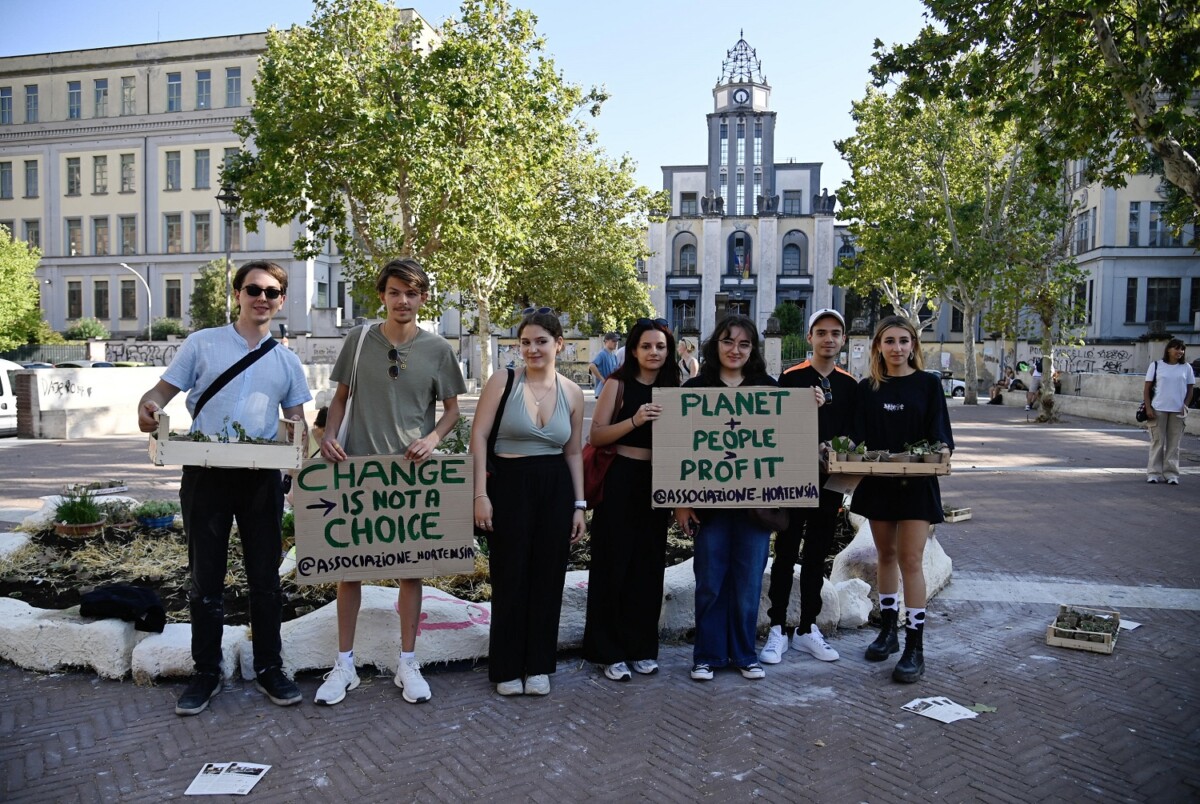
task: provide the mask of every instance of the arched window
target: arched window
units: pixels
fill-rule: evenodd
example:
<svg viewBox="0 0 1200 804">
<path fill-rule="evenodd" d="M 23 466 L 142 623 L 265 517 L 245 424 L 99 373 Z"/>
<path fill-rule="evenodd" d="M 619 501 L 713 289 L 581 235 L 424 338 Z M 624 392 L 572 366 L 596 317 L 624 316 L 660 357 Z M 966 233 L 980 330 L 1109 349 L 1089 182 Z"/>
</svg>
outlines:
<svg viewBox="0 0 1200 804">
<path fill-rule="evenodd" d="M 807 234 L 799 230 L 790 230 L 782 237 L 781 275 L 794 276 L 810 274 Z"/>
<path fill-rule="evenodd" d="M 856 255 L 856 251 L 854 247 L 851 243 L 846 242 L 839 248 L 837 256 L 839 266 L 846 262 L 852 261 Z"/>
<path fill-rule="evenodd" d="M 726 275 L 748 278 L 753 275 L 752 256 L 752 241 L 750 235 L 745 232 L 737 231 L 730 235 L 727 242 L 727 254 Z"/>
<path fill-rule="evenodd" d="M 696 275 L 697 269 L 697 253 L 696 246 L 691 244 L 685 244 L 680 248 L 679 259 L 676 274 L 684 276 L 692 276 Z"/>
<path fill-rule="evenodd" d="M 782 261 L 782 274 L 792 276 L 801 274 L 801 251 L 799 246 L 793 243 L 785 246 L 783 250 Z"/>
</svg>

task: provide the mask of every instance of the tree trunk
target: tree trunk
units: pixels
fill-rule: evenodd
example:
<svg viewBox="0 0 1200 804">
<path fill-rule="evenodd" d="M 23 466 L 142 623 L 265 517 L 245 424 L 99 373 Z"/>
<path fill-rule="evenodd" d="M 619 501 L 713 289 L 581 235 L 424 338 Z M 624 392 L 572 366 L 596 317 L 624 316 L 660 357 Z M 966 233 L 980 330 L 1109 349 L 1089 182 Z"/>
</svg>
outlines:
<svg viewBox="0 0 1200 804">
<path fill-rule="evenodd" d="M 494 359 L 490 334 L 490 305 L 487 299 L 477 295 L 477 319 L 476 323 L 480 365 L 480 382 L 479 391 L 482 392 L 483 387 L 491 376 Z"/>
<path fill-rule="evenodd" d="M 965 293 L 962 307 L 963 315 L 964 378 L 965 386 L 964 404 L 971 405 L 978 405 L 978 373 L 975 354 L 975 331 L 974 322 L 976 313 L 975 305 Z"/>
<path fill-rule="evenodd" d="M 1055 399 L 1053 378 L 1054 372 L 1053 333 L 1053 323 L 1043 321 L 1041 346 L 1042 350 L 1042 372 L 1041 385 L 1039 393 L 1040 403 L 1040 411 L 1036 421 L 1044 423 L 1057 423 L 1060 419 L 1055 403 Z"/>
</svg>

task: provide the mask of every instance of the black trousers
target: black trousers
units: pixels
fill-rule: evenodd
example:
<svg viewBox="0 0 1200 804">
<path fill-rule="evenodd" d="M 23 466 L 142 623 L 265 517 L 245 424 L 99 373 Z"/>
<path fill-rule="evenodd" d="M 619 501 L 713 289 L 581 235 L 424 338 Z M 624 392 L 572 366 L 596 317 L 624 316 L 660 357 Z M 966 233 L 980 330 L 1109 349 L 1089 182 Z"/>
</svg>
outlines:
<svg viewBox="0 0 1200 804">
<path fill-rule="evenodd" d="M 838 510 L 843 505 L 843 494 L 821 488 L 818 508 L 790 508 L 790 525 L 785 531 L 776 534 L 774 560 L 771 571 L 768 596 L 770 603 L 768 614 L 772 626 L 786 626 L 788 605 L 792 591 L 794 566 L 798 558 L 801 541 L 804 545 L 801 567 L 800 593 L 801 615 L 799 626 L 802 632 L 807 632 L 815 622 L 822 606 L 821 594 L 824 578 L 824 565 L 833 543 Z M 827 478 L 820 477 L 822 486 Z"/>
<path fill-rule="evenodd" d="M 573 516 L 574 490 L 565 458 L 561 455 L 495 459 L 492 496 L 494 529 L 488 540 L 492 596 L 491 624 L 489 642 L 489 680 L 495 683 L 555 672 L 559 622 Z"/>
<path fill-rule="evenodd" d="M 283 494 L 279 470 L 208 468 L 188 466 L 183 468 L 180 493 L 182 515 L 188 542 L 190 580 L 189 599 L 192 635 L 192 653 L 196 672 L 220 673 L 224 614 L 223 600 L 231 525 L 236 518 L 241 541 L 249 591 L 255 673 L 282 665 L 280 632 L 282 601 L 278 572 L 280 559 Z"/>
<path fill-rule="evenodd" d="M 617 455 L 606 476 L 603 501 L 593 514 L 590 540 L 591 556 L 586 619 L 582 655 L 585 660 L 602 664 L 611 664 L 627 660 L 657 659 L 659 622 L 662 602 L 666 542 L 669 510 L 651 508 L 651 462 Z"/>
</svg>

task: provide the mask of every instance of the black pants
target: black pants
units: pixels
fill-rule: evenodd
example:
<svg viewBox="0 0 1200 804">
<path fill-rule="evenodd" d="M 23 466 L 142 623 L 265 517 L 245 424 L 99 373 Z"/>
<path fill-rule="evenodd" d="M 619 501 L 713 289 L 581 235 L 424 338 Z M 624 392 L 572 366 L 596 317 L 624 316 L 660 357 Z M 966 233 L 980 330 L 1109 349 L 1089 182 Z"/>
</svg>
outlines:
<svg viewBox="0 0 1200 804">
<path fill-rule="evenodd" d="M 268 470 L 207 468 L 188 466 L 183 469 L 180 493 L 182 515 L 188 540 L 189 566 L 191 582 L 189 592 L 193 658 L 197 672 L 220 673 L 224 614 L 223 600 L 231 525 L 236 517 L 248 582 L 255 673 L 281 666 L 281 596 L 278 572 L 281 549 L 281 521 L 283 502 L 280 471 Z"/>
<path fill-rule="evenodd" d="M 799 626 L 802 632 L 807 632 L 815 622 L 822 606 L 821 594 L 824 578 L 824 565 L 833 543 L 838 510 L 843 503 L 843 493 L 821 488 L 818 508 L 790 508 L 790 524 L 786 530 L 776 535 L 774 561 L 772 565 L 768 595 L 770 606 L 768 613 L 771 625 L 786 626 L 788 605 L 792 591 L 794 566 L 799 556 L 800 542 L 804 542 L 800 587 L 801 616 Z M 819 479 L 822 486 L 827 478 L 823 476 Z"/>
<path fill-rule="evenodd" d="M 496 458 L 492 495 L 494 531 L 488 539 L 492 597 L 492 608 L 489 644 L 489 679 L 494 683 L 555 672 L 559 622 L 572 525 L 574 492 L 569 470 L 563 455 Z"/>
<path fill-rule="evenodd" d="M 611 664 L 627 660 L 657 659 L 659 619 L 662 601 L 668 510 L 651 508 L 651 462 L 632 459 L 617 455 L 606 476 L 603 501 L 593 514 L 590 539 L 591 559 L 588 588 L 587 615 L 582 651 L 583 659 L 602 664 Z"/>
</svg>

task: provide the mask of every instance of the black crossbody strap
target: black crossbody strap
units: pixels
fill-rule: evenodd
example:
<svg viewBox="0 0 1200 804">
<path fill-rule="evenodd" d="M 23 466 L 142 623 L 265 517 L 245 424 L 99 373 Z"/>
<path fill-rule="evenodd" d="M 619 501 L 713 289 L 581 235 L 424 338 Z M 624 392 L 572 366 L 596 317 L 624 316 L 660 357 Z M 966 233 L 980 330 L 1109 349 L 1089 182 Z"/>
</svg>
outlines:
<svg viewBox="0 0 1200 804">
<path fill-rule="evenodd" d="M 258 348 L 250 352 L 223 372 L 203 393 L 197 402 L 192 415 L 193 422 L 198 419 L 200 412 L 209 400 L 235 377 L 264 356 L 279 343 L 275 339 L 271 338 Z"/>
<path fill-rule="evenodd" d="M 487 451 L 487 458 L 493 456 L 495 452 L 495 445 L 501 419 L 514 382 L 515 372 L 513 368 L 507 368 L 508 375 L 505 389 L 498 406 L 496 415 L 488 438 Z"/>
</svg>

